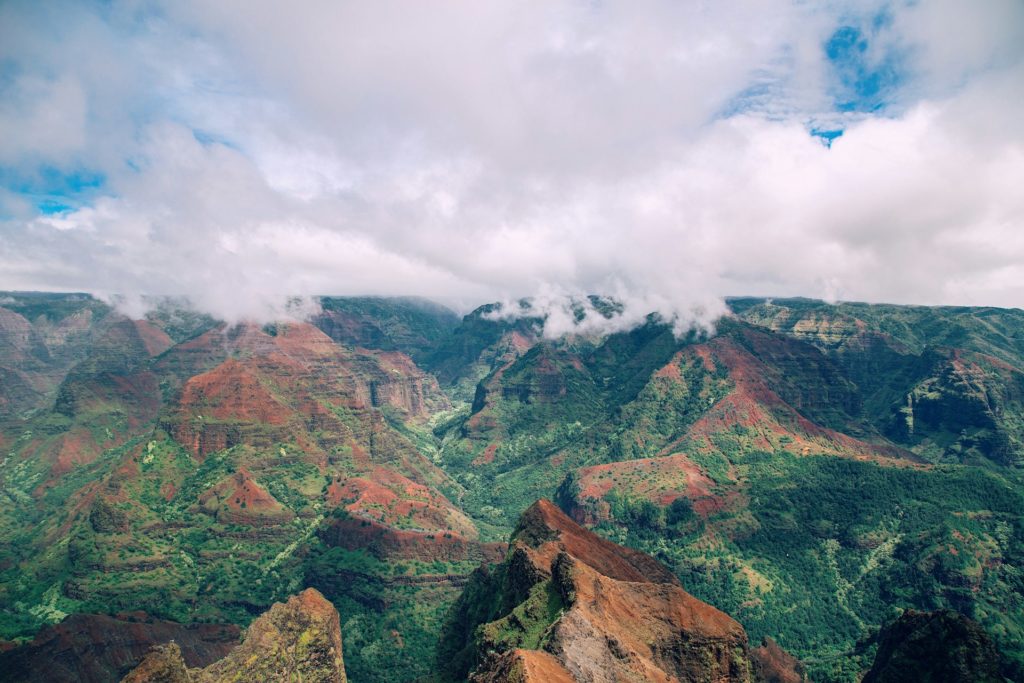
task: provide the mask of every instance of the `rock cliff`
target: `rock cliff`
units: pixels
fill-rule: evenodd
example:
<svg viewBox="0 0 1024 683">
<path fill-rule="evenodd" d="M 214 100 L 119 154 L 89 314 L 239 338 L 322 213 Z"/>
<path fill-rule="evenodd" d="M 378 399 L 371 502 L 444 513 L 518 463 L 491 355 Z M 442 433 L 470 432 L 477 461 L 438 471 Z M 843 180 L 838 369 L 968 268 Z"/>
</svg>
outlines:
<svg viewBox="0 0 1024 683">
<path fill-rule="evenodd" d="M 283 603 L 277 603 L 250 625 L 243 643 L 222 659 L 202 669 L 186 670 L 179 649 L 175 643 L 154 648 L 136 669 L 123 679 L 123 683 L 254 683 L 266 681 L 300 681 L 304 683 L 346 683 L 346 678 L 342 656 L 342 647 L 339 615 L 335 608 L 316 589 L 307 589 Z"/>
<path fill-rule="evenodd" d="M 480 570 L 471 580 L 462 599 L 454 608 L 440 652 L 442 665 L 455 680 L 471 669 L 471 680 L 483 682 L 521 680 L 609 681 L 628 680 L 664 681 L 751 681 L 746 635 L 742 627 L 727 615 L 686 593 L 672 574 L 653 558 L 602 539 L 575 523 L 551 502 L 541 499 L 522 514 L 506 559 L 493 574 Z M 456 642 L 472 642 L 467 648 L 459 649 Z"/>
</svg>

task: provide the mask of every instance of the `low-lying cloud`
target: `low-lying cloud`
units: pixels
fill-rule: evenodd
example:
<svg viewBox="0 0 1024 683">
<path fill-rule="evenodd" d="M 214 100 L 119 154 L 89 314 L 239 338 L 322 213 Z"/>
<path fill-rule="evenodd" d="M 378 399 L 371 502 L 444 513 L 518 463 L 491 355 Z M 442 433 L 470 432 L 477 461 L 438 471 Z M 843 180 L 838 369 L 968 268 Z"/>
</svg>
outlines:
<svg viewBox="0 0 1024 683">
<path fill-rule="evenodd" d="M 445 3 L 221 2 L 5 3 L 0 14 L 0 288 L 90 291 L 139 303 L 144 295 L 185 295 L 199 308 L 226 320 L 274 318 L 287 310 L 287 296 L 323 294 L 424 295 L 464 308 L 488 301 L 531 297 L 550 314 L 548 331 L 573 328 L 570 299 L 601 292 L 627 304 L 616 324 L 631 325 L 653 310 L 681 328 L 706 325 L 723 311 L 722 296 L 733 294 L 792 295 L 877 301 L 1018 306 L 1024 304 L 1024 110 L 1024 5 L 994 0 L 982 3 L 831 3 L 819 10 L 802 3 Z"/>
</svg>

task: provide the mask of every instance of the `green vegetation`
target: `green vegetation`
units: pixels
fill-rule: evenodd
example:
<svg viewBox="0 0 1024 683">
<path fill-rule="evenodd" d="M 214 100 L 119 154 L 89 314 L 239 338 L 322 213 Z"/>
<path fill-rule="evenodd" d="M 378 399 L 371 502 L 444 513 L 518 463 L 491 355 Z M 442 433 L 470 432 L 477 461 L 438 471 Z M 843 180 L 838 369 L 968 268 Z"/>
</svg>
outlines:
<svg viewBox="0 0 1024 683">
<path fill-rule="evenodd" d="M 453 563 L 406 560 L 382 562 L 366 551 L 351 551 L 315 543 L 310 548 L 304 564 L 304 584 L 318 589 L 337 607 L 341 616 L 346 670 L 351 679 L 372 683 L 398 680 L 409 681 L 424 677 L 434 672 L 434 656 L 438 637 L 446 612 L 462 590 L 448 577 L 468 575 L 478 564 L 474 562 Z"/>
<path fill-rule="evenodd" d="M 753 521 L 750 534 L 729 539 L 716 534 L 720 544 L 713 548 L 673 542 L 637 523 L 634 509 L 613 506 L 613 513 L 628 532 L 615 539 L 655 555 L 675 569 L 690 592 L 739 619 L 754 642 L 768 634 L 812 665 L 815 680 L 830 680 L 856 642 L 906 608 L 933 609 L 950 606 L 981 622 L 1007 652 L 1024 652 L 1024 586 L 1019 568 L 1024 557 L 1024 499 L 1018 479 L 982 469 L 952 466 L 934 470 L 889 467 L 827 457 L 801 457 L 785 454 L 753 454 L 739 462 Z M 729 527 L 731 512 L 707 520 L 710 528 Z M 615 527 L 603 527 L 605 535 L 616 536 Z"/>
<path fill-rule="evenodd" d="M 237 329 L 209 348 L 173 348 L 154 359 L 106 305 L 82 296 L 18 295 L 0 305 L 25 316 L 34 331 L 26 347 L 0 347 L 0 392 L 11 407 L 0 427 L 0 638 L 22 638 L 74 611 L 144 610 L 170 619 L 247 622 L 273 602 L 312 584 L 329 597 L 342 613 L 346 664 L 353 681 L 409 680 L 430 675 L 439 632 L 441 660 L 468 671 L 466 644 L 482 638 L 497 648 L 538 645 L 563 600 L 549 583 L 531 586 L 512 604 L 493 604 L 482 596 L 514 594 L 506 572 L 473 571 L 476 563 L 401 559 L 368 542 L 360 551 L 329 547 L 320 540 L 322 522 L 361 517 L 397 530 L 461 528 L 485 541 L 505 541 L 521 512 L 539 496 L 586 509 L 601 534 L 658 556 L 678 574 L 689 591 L 738 618 L 755 642 L 766 634 L 809 662 L 816 680 L 852 680 L 871 658 L 866 639 L 903 609 L 951 607 L 978 620 L 1012 660 L 1010 674 L 1024 680 L 1024 353 L 1024 312 L 992 309 L 930 308 L 743 299 L 730 302 L 737 316 L 721 323 L 714 339 L 678 338 L 656 321 L 604 338 L 577 336 L 543 341 L 538 318 L 502 318 L 493 306 L 463 317 L 417 300 L 324 298 L 316 324 L 344 347 L 333 361 L 270 360 L 288 328 L 235 349 Z M 245 363 L 270 405 L 252 405 L 234 384 L 217 387 L 242 416 L 217 417 L 214 397 L 179 415 L 182 385 L 230 358 Z M 167 304 L 148 318 L 176 342 L 193 341 L 215 322 Z M 430 384 L 419 415 L 376 398 L 381 383 L 394 378 L 396 397 Z M 355 346 L 408 354 L 439 381 L 447 400 L 428 376 L 376 361 Z M 244 469 L 259 488 L 234 508 L 220 495 Z M 328 501 L 332 491 L 360 509 L 350 512 Z M 592 300 L 607 315 L 615 302 Z"/>
</svg>

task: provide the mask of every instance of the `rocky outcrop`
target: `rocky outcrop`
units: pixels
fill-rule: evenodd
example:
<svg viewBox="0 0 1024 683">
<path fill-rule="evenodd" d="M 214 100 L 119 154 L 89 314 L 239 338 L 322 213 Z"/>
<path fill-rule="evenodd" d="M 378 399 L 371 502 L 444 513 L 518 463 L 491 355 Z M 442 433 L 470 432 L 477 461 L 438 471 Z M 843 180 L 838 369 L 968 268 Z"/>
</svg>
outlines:
<svg viewBox="0 0 1024 683">
<path fill-rule="evenodd" d="M 333 605 L 314 589 L 310 588 L 282 603 L 275 603 L 271 609 L 254 621 L 246 632 L 244 642 L 224 658 L 202 669 L 183 670 L 180 653 L 174 645 L 154 648 L 140 665 L 123 679 L 123 683 L 259 683 L 267 681 L 300 681 L 304 683 L 346 683 L 346 678 L 342 656 L 342 645 L 339 615 Z"/>
<path fill-rule="evenodd" d="M 123 679 L 123 683 L 192 683 L 193 679 L 188 670 L 182 657 L 179 646 L 172 642 L 165 645 L 155 646 L 146 656 L 140 664 Z"/>
<path fill-rule="evenodd" d="M 441 665 L 454 679 L 465 675 L 470 668 L 475 681 L 551 680 L 602 681 L 638 680 L 671 682 L 682 681 L 751 681 L 746 635 L 742 627 L 727 615 L 686 593 L 672 573 L 653 558 L 600 538 L 578 525 L 548 500 L 538 501 L 522 515 L 505 561 L 493 574 L 479 569 L 452 612 L 439 652 Z M 472 642 L 466 649 L 456 646 L 460 640 Z"/>
<path fill-rule="evenodd" d="M 1004 679 L 1000 674 L 1000 655 L 994 644 L 981 626 L 972 620 L 952 610 L 925 612 L 908 610 L 878 634 L 879 646 L 873 665 L 863 679 L 863 683 L 893 683 L 912 680 L 922 683 L 936 683 L 950 681 L 969 681 L 973 683 L 1001 683 Z"/>
<path fill-rule="evenodd" d="M 118 680 L 139 663 L 153 645 L 173 641 L 178 660 L 183 661 L 183 666 L 203 667 L 226 655 L 237 645 L 240 631 L 235 625 L 203 624 L 188 625 L 152 619 L 140 612 L 114 616 L 83 614 L 72 615 L 59 624 L 42 629 L 31 643 L 0 653 L 0 678 L 9 682 L 86 683 L 107 683 Z"/>
</svg>

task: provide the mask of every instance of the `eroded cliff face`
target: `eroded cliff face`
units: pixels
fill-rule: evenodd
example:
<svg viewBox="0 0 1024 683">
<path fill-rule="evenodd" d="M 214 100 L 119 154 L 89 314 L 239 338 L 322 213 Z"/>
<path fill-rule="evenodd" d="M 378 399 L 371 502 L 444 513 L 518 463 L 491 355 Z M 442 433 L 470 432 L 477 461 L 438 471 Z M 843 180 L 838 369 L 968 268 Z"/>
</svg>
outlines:
<svg viewBox="0 0 1024 683">
<path fill-rule="evenodd" d="M 312 325 L 295 323 L 278 325 L 271 334 L 253 325 L 236 328 L 217 328 L 185 344 L 180 345 L 157 364 L 169 376 L 183 378 L 178 405 L 161 419 L 165 429 L 198 459 L 205 459 L 211 453 L 240 444 L 262 447 L 292 437 L 325 448 L 312 434 L 333 426 L 329 408 L 362 413 L 371 408 L 384 408 L 396 411 L 406 420 L 423 421 L 435 412 L 451 407 L 435 380 L 421 371 L 409 358 L 401 353 L 342 348 Z"/>
<path fill-rule="evenodd" d="M 333 605 L 314 589 L 307 589 L 283 603 L 275 603 L 271 609 L 252 623 L 246 633 L 243 643 L 222 659 L 202 669 L 186 669 L 177 646 L 173 644 L 154 648 L 138 666 L 123 679 L 123 683 L 261 683 L 265 681 L 300 681 L 304 683 L 345 683 L 347 679 L 344 668 L 339 614 Z"/>
<path fill-rule="evenodd" d="M 672 574 L 653 558 L 600 538 L 578 525 L 548 500 L 540 500 L 523 513 L 505 561 L 493 574 L 481 570 L 474 576 L 454 612 L 440 650 L 442 668 L 448 664 L 448 675 L 455 680 L 469 672 L 472 681 L 554 680 L 603 681 L 637 680 L 670 682 L 683 681 L 751 681 L 745 630 L 727 615 L 686 593 Z M 458 649 L 459 637 L 471 641 L 470 647 Z"/>
</svg>

